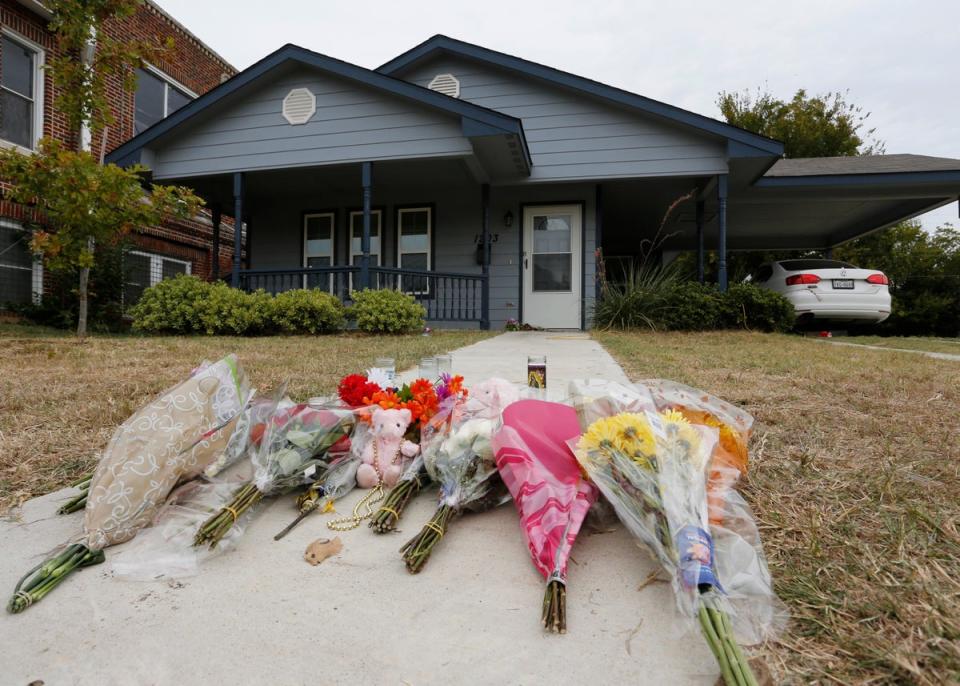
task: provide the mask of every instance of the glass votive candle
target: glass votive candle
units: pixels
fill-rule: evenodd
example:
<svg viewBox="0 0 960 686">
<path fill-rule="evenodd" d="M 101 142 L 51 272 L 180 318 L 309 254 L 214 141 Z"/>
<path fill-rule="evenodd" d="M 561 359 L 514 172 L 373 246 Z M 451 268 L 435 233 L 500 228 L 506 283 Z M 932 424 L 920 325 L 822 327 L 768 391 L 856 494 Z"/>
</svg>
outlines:
<svg viewBox="0 0 960 686">
<path fill-rule="evenodd" d="M 437 371 L 438 376 L 445 374 L 452 375 L 452 356 L 448 354 L 436 355 Z"/>
<path fill-rule="evenodd" d="M 431 381 L 436 380 L 438 376 L 437 357 L 425 357 L 420 360 L 419 369 L 419 377 Z"/>
<path fill-rule="evenodd" d="M 547 379 L 546 356 L 542 355 L 533 355 L 527 357 L 527 380 L 528 386 L 532 388 L 545 389 L 547 386 Z"/>
</svg>

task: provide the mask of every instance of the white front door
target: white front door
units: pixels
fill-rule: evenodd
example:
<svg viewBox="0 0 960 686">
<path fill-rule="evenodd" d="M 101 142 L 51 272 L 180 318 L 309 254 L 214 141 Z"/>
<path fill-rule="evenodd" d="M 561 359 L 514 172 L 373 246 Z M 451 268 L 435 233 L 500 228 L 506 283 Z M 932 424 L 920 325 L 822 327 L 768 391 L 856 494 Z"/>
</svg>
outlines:
<svg viewBox="0 0 960 686">
<path fill-rule="evenodd" d="M 581 329 L 582 290 L 581 286 L 582 258 L 581 250 L 582 216 L 581 205 L 525 206 L 523 216 L 523 323 L 546 328 L 567 329 Z"/>
</svg>

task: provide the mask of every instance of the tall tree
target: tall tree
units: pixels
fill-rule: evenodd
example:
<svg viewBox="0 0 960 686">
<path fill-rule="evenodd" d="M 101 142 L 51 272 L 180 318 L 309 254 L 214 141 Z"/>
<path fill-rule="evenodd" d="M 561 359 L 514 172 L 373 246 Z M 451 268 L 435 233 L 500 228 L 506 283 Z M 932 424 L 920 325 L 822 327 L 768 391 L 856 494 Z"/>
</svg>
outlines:
<svg viewBox="0 0 960 686">
<path fill-rule="evenodd" d="M 77 135 L 77 150 L 67 149 L 62 143 L 44 138 L 37 152 L 27 157 L 13 150 L 0 150 L 0 175 L 13 187 L 5 193 L 14 201 L 35 206 L 43 214 L 44 226 L 34 231 L 31 246 L 51 270 L 79 270 L 77 335 L 86 336 L 88 312 L 88 282 L 97 244 L 112 243 L 139 226 L 155 224 L 170 215 L 189 217 L 199 209 L 200 200 L 186 188 L 154 186 L 145 194 L 139 174 L 143 168 L 121 169 L 113 165 L 102 165 L 102 158 L 88 152 L 90 137 L 100 134 L 106 139 L 106 128 L 114 122 L 108 86 L 112 78 L 120 77 L 127 92 L 135 87 L 135 68 L 171 46 L 167 44 L 115 38 L 106 26 L 134 15 L 143 0 L 45 0 L 53 15 L 49 25 L 62 51 L 47 64 L 58 93 L 56 105 Z"/>
<path fill-rule="evenodd" d="M 52 15 L 49 26 L 62 50 L 47 62 L 47 66 L 57 91 L 56 107 L 66 118 L 72 130 L 78 133 L 85 125 L 95 134 L 115 123 L 108 92 L 108 84 L 111 78 L 122 78 L 124 90 L 129 92 L 136 86 L 136 74 L 134 68 L 172 48 L 172 39 L 148 41 L 115 38 L 112 32 L 105 30 L 108 23 L 121 21 L 132 16 L 142 4 L 142 0 L 46 0 L 46 4 Z"/>
<path fill-rule="evenodd" d="M 875 138 L 875 129 L 865 127 L 869 115 L 858 106 L 849 102 L 845 93 L 833 92 L 811 96 L 803 89 L 799 89 L 790 100 L 783 100 L 759 88 L 754 96 L 748 91 L 719 93 L 717 104 L 726 121 L 736 126 L 783 142 L 787 158 L 809 157 L 848 156 L 884 153 L 884 144 Z"/>
</svg>

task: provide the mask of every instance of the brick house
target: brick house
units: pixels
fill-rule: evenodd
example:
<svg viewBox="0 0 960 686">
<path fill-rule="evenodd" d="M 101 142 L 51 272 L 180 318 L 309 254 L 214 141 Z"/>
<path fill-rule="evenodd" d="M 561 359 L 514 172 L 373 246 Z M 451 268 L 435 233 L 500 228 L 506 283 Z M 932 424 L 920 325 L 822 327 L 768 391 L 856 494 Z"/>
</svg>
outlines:
<svg viewBox="0 0 960 686">
<path fill-rule="evenodd" d="M 173 39 L 173 49 L 137 73 L 137 87 L 131 92 L 125 91 L 119 77 L 108 85 L 115 122 L 105 133 L 108 152 L 235 74 L 237 70 L 153 2 L 145 1 L 133 17 L 107 25 L 106 30 L 112 34 L 141 39 Z M 0 146 L 17 148 L 27 152 L 36 148 L 40 137 L 52 137 L 75 147 L 78 137 L 55 106 L 56 96 L 51 76 L 41 66 L 60 50 L 47 26 L 50 13 L 36 0 L 0 0 Z M 170 275 L 187 272 L 208 278 L 213 274 L 213 223 L 206 212 L 191 221 L 178 221 L 140 229 L 133 237 L 134 248 L 127 256 L 126 300 L 134 300 L 146 286 Z M 27 302 L 44 290 L 43 266 L 30 255 L 24 222 L 34 219 L 28 208 L 14 204 L 0 197 L 0 303 Z M 222 274 L 229 271 L 233 257 L 232 226 L 224 221 L 219 260 Z M 91 150 L 98 154 L 104 144 L 100 135 L 92 141 Z"/>
</svg>

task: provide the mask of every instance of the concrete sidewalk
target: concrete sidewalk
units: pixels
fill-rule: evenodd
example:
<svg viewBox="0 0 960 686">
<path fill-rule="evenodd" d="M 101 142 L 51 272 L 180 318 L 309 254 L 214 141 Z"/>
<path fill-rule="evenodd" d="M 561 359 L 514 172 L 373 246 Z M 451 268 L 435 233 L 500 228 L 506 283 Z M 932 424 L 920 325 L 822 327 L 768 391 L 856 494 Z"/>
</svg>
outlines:
<svg viewBox="0 0 960 686">
<path fill-rule="evenodd" d="M 408 575 L 397 551 L 432 513 L 435 499 L 425 493 L 407 508 L 400 533 L 377 536 L 365 526 L 341 535 L 344 551 L 315 568 L 302 561 L 304 547 L 317 538 L 334 536 L 324 525 L 331 515 L 314 515 L 279 543 L 271 539 L 296 513 L 290 495 L 268 503 L 251 523 L 237 549 L 208 561 L 199 575 L 174 582 L 135 583 L 111 578 L 109 559 L 124 546 L 107 549 L 107 564 L 80 571 L 23 615 L 0 615 L 0 683 L 25 685 L 39 679 L 49 686 L 64 684 L 354 684 L 581 684 L 588 683 L 713 684 L 719 672 L 701 636 L 678 618 L 669 584 L 639 585 L 656 567 L 619 524 L 601 533 L 582 532 L 573 553 L 568 582 L 568 635 L 544 635 L 538 623 L 544 583 L 532 565 L 513 506 L 457 519 L 420 576 Z M 583 334 L 508 333 L 454 352 L 454 367 L 472 383 L 494 374 L 522 382 L 527 354 L 547 354 L 549 390 L 559 394 L 570 378 L 592 376 L 624 381 L 623 372 L 600 346 Z M 0 522 L 0 587 L 4 604 L 19 576 L 60 543 L 79 533 L 83 513 L 58 517 L 54 510 L 71 492 L 66 490 L 27 502 L 15 519 Z M 363 493 L 355 491 L 337 507 L 346 514 Z"/>
</svg>

